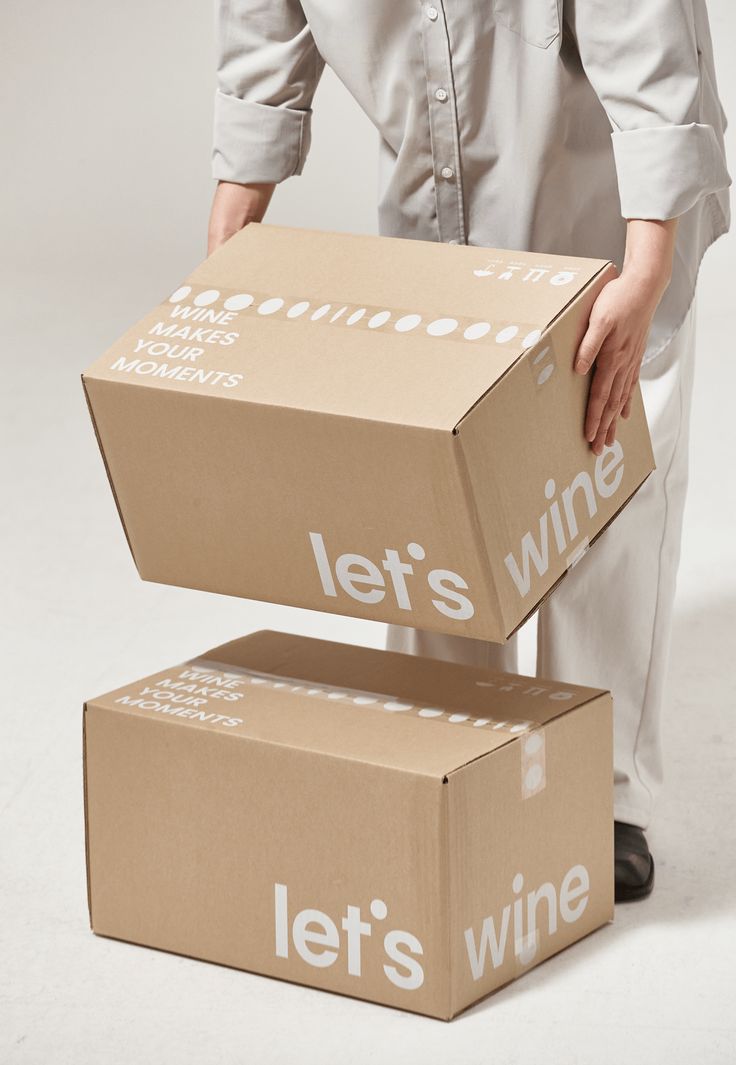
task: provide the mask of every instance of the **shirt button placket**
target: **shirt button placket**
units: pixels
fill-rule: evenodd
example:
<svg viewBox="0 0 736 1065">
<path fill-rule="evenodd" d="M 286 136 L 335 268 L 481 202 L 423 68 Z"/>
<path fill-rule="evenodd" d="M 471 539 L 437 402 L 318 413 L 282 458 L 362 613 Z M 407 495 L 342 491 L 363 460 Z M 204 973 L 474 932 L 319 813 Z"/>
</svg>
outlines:
<svg viewBox="0 0 736 1065">
<path fill-rule="evenodd" d="M 422 22 L 423 52 L 429 110 L 431 149 L 434 171 L 439 240 L 453 244 L 465 243 L 465 237 L 462 184 L 459 169 L 459 141 L 456 102 L 453 85 L 451 57 L 444 5 L 440 2 L 424 6 Z"/>
</svg>

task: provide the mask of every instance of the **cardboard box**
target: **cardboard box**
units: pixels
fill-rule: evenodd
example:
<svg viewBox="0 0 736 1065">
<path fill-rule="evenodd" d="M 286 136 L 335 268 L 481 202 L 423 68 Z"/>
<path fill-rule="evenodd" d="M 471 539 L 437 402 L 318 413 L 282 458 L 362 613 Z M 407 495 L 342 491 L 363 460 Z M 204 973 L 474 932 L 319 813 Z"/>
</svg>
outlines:
<svg viewBox="0 0 736 1065">
<path fill-rule="evenodd" d="M 616 269 L 604 261 L 250 224 L 212 255 L 84 374 L 84 387 L 131 550 L 143 579 L 503 642 L 539 604 L 654 468 L 640 394 L 615 446 L 596 459 L 582 435 L 589 379 L 575 374 L 571 366 L 594 300 Z"/>
<path fill-rule="evenodd" d="M 612 716 L 609 693 L 263 630 L 95 700 L 85 705 L 85 798 L 90 921 L 96 933 L 447 1019 L 610 920 L 613 912 Z"/>
</svg>

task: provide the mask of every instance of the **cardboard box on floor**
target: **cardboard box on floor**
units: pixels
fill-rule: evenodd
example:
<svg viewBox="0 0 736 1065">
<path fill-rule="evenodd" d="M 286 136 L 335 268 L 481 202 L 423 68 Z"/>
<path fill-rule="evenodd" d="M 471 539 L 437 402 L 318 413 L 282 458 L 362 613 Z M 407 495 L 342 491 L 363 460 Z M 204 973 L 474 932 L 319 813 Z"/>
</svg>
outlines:
<svg viewBox="0 0 736 1065">
<path fill-rule="evenodd" d="M 101 934 L 446 1019 L 612 919 L 613 909 L 612 717 L 609 693 L 382 651 L 263 631 L 86 703 L 84 735 L 88 889 L 92 929 Z"/>
<path fill-rule="evenodd" d="M 290 229 L 252 223 L 196 268 L 182 284 L 82 375 L 92 417 L 133 556 L 143 579 L 503 642 L 539 604 L 654 468 L 640 393 L 629 421 L 620 421 L 618 443 L 596 459 L 582 433 L 589 379 L 573 373 L 573 358 L 597 294 L 616 270 L 599 260 Z"/>
</svg>

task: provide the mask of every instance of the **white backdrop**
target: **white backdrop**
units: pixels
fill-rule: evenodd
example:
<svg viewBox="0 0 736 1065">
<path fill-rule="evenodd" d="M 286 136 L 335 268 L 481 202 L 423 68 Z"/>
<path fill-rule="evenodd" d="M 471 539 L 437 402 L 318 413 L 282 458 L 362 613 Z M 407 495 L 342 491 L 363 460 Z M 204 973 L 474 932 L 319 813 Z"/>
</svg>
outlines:
<svg viewBox="0 0 736 1065">
<path fill-rule="evenodd" d="M 648 903 L 618 909 L 616 923 L 538 969 L 449 1026 L 351 1000 L 93 937 L 88 931 L 85 898 L 80 744 L 81 700 L 258 627 L 272 627 L 382 646 L 384 626 L 141 583 L 129 558 L 83 402 L 78 373 L 204 257 L 210 196 L 210 145 L 213 83 L 212 5 L 180 0 L 116 4 L 10 0 L 3 13 L 0 113 L 3 146 L 0 281 L 2 441 L 3 693 L 0 732 L 0 1062 L 52 1064 L 273 1062 L 552 1063 L 658 1062 L 717 1065 L 735 1060 L 732 1000 L 736 845 L 732 828 L 736 623 L 736 486 L 733 474 L 733 404 L 736 382 L 731 323 L 736 256 L 730 236 L 710 249 L 701 272 L 691 474 L 666 731 L 668 782 L 650 839 L 658 862 L 658 888 Z M 267 220 L 283 224 L 375 232 L 376 133 L 328 70 L 316 98 L 312 148 L 304 175 L 279 187 Z M 736 74 L 729 47 L 736 39 L 736 10 L 730 0 L 710 0 L 723 106 L 735 124 L 728 132 L 732 173 L 736 173 Z"/>
</svg>

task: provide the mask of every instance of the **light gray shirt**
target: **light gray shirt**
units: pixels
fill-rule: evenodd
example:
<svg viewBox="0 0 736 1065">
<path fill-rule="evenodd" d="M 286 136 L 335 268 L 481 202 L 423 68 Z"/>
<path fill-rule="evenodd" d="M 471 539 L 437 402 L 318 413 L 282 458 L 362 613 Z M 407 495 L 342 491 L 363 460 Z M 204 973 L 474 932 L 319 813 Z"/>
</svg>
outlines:
<svg viewBox="0 0 736 1065">
<path fill-rule="evenodd" d="M 729 178 L 723 144 L 726 119 L 718 94 L 705 0 L 346 0 L 218 0 L 218 85 L 216 91 L 212 172 L 215 178 L 238 182 L 278 182 L 301 172 L 309 149 L 312 100 L 325 63 L 332 68 L 376 126 L 380 136 L 379 231 L 385 235 L 513 249 L 606 258 L 622 267 L 627 218 L 679 219 L 672 280 L 655 314 L 644 359 L 659 353 L 682 322 L 692 299 L 704 250 L 730 226 Z"/>
</svg>

